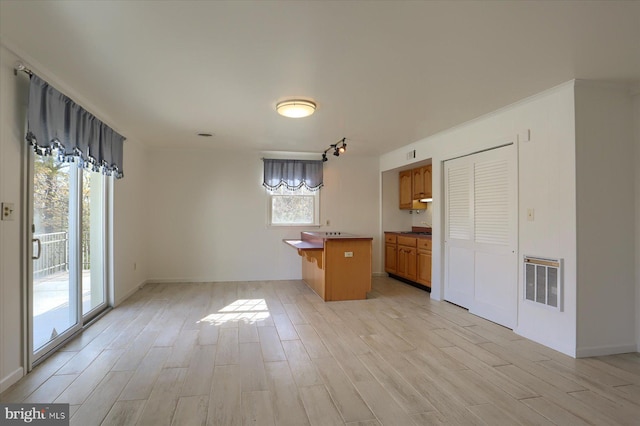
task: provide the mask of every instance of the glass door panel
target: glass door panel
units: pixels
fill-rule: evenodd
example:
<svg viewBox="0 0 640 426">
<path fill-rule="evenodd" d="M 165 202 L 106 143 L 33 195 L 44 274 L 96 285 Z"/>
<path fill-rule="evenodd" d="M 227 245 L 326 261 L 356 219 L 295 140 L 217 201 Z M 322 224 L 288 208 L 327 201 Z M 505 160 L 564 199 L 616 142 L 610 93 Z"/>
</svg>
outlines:
<svg viewBox="0 0 640 426">
<path fill-rule="evenodd" d="M 104 178 L 102 174 L 85 169 L 82 173 L 82 281 L 82 316 L 87 316 L 106 304 L 104 252 Z"/>
<path fill-rule="evenodd" d="M 74 259 L 77 255 L 74 242 L 78 237 L 76 224 L 78 207 L 77 198 L 72 196 L 77 189 L 78 180 L 77 169 L 73 163 L 58 162 L 56 154 L 52 156 L 34 155 L 33 198 L 33 232 L 32 293 L 32 349 L 34 353 L 46 351 L 46 348 L 79 326 L 77 274 L 77 263 Z"/>
</svg>

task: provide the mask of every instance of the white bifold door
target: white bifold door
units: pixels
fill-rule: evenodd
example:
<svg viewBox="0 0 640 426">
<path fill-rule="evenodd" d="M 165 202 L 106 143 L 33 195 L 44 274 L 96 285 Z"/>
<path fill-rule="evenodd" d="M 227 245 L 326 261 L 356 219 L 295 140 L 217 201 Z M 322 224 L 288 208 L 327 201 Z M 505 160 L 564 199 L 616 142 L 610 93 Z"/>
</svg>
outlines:
<svg viewBox="0 0 640 426">
<path fill-rule="evenodd" d="M 444 299 L 468 309 L 472 313 L 513 329 L 517 323 L 517 159 L 515 144 L 502 147 L 444 162 L 445 206 L 445 280 Z"/>
</svg>

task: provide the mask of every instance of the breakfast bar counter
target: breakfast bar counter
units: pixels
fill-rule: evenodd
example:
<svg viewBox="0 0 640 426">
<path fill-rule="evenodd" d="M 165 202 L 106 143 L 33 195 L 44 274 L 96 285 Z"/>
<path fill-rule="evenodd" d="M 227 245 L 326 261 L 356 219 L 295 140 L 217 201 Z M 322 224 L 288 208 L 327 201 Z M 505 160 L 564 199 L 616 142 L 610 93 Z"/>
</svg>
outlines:
<svg viewBox="0 0 640 426">
<path fill-rule="evenodd" d="M 372 259 L 372 237 L 366 237 L 340 232 L 301 232 L 301 238 L 297 240 L 284 240 L 284 242 L 297 250 L 302 259 L 302 276 L 307 285 L 326 301 L 353 300 L 366 299 L 367 292 L 371 291 Z"/>
</svg>

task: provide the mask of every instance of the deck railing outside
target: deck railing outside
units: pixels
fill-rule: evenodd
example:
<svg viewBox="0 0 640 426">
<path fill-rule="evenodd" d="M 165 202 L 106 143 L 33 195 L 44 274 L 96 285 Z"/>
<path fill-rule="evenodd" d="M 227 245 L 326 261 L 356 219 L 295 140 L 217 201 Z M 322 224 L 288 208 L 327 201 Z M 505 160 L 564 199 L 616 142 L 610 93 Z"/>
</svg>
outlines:
<svg viewBox="0 0 640 426">
<path fill-rule="evenodd" d="M 33 259 L 33 270 L 34 278 L 41 278 L 59 272 L 69 270 L 69 239 L 68 232 L 53 232 L 55 233 L 35 234 L 33 236 L 41 241 L 41 248 L 40 259 Z M 90 269 L 90 234 L 88 231 L 83 233 L 81 248 L 82 250 L 82 269 L 86 270 Z"/>
</svg>

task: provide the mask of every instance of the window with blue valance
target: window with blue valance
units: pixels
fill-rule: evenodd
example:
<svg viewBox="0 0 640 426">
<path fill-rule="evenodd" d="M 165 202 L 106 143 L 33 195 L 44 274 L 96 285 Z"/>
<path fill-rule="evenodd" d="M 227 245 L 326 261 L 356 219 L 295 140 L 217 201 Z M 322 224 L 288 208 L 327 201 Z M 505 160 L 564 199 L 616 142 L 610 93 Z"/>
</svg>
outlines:
<svg viewBox="0 0 640 426">
<path fill-rule="evenodd" d="M 28 113 L 28 126 L 26 138 L 39 155 L 51 155 L 56 148 L 60 159 L 66 161 L 78 161 L 81 167 L 90 167 L 95 171 L 101 171 L 106 175 L 112 175 L 118 178 L 123 177 L 123 143 L 125 138 L 80 106 L 33 73 L 30 78 L 30 83 Z"/>
<path fill-rule="evenodd" d="M 319 190 L 323 185 L 323 162 L 320 160 L 300 160 L 278 159 L 267 159 L 263 159 L 264 165 L 264 175 L 263 186 L 272 191 L 274 191 L 283 186 L 289 190 L 296 190 L 304 187 L 309 190 L 314 191 Z"/>
</svg>

